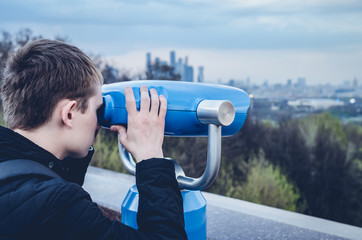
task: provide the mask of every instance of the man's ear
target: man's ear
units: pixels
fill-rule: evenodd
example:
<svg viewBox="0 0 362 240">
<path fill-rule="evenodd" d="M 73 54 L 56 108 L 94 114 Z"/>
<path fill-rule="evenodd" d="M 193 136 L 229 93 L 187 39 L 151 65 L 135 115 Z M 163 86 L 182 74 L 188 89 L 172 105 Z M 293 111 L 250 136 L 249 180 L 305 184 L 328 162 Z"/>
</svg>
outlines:
<svg viewBox="0 0 362 240">
<path fill-rule="evenodd" d="M 61 114 L 61 118 L 64 125 L 68 127 L 72 127 L 72 122 L 74 115 L 74 114 L 77 109 L 76 108 L 77 102 L 73 100 L 68 100 L 63 106 L 62 104 Z"/>
</svg>

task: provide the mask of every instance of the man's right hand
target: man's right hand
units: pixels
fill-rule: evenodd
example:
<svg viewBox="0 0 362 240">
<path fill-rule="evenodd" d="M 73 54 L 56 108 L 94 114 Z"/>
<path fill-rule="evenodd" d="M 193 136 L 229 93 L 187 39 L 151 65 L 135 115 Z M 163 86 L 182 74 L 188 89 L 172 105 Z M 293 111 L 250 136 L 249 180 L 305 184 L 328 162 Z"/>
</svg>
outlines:
<svg viewBox="0 0 362 240">
<path fill-rule="evenodd" d="M 164 158 L 162 147 L 164 136 L 165 119 L 167 108 L 167 100 L 163 95 L 158 96 L 155 89 L 150 89 L 151 100 L 149 96 L 147 86 L 142 86 L 140 90 L 141 94 L 141 102 L 140 111 L 137 110 L 134 96 L 132 88 L 126 87 L 124 91 L 126 100 L 126 106 L 128 114 L 128 121 L 127 130 L 125 127 L 118 125 L 114 125 L 110 127 L 110 131 L 118 131 L 120 143 L 133 155 L 137 162 L 152 158 Z"/>
</svg>

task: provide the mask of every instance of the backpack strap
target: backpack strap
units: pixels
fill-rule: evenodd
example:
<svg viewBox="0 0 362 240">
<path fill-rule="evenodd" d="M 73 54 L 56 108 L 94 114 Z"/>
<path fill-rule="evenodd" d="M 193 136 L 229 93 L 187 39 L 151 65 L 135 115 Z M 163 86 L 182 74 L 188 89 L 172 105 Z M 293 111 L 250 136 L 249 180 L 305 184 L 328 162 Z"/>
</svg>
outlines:
<svg viewBox="0 0 362 240">
<path fill-rule="evenodd" d="M 8 160 L 0 163 L 0 181 L 15 177 L 26 175 L 43 175 L 48 176 L 54 178 L 61 179 L 61 177 L 56 173 L 45 166 L 37 162 L 31 160 L 25 159 L 16 159 L 12 160 Z"/>
</svg>

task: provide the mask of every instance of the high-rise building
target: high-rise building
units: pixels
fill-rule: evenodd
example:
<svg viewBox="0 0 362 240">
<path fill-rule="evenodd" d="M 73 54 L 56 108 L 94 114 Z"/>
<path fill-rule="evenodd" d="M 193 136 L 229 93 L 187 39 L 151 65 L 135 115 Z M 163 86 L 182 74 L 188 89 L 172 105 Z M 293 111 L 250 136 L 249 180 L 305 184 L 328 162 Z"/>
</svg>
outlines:
<svg viewBox="0 0 362 240">
<path fill-rule="evenodd" d="M 199 73 L 198 71 L 198 76 L 197 81 L 200 82 L 204 82 L 204 77 L 203 70 L 204 70 L 203 66 L 199 66 L 198 69 Z"/>
<path fill-rule="evenodd" d="M 306 87 L 306 79 L 302 77 L 299 77 L 297 80 L 297 86 L 298 88 L 302 88 Z"/>
<path fill-rule="evenodd" d="M 235 85 L 235 80 L 234 79 L 230 79 L 228 83 L 228 85 L 234 87 Z"/>
<path fill-rule="evenodd" d="M 250 79 L 249 75 L 246 79 L 246 86 L 249 87 L 251 82 Z"/>
<path fill-rule="evenodd" d="M 354 78 L 353 83 L 353 87 L 356 88 L 358 87 L 358 82 L 357 78 Z"/>
<path fill-rule="evenodd" d="M 149 72 L 151 69 L 151 53 L 147 53 L 146 56 L 146 63 L 147 71 Z"/>
<path fill-rule="evenodd" d="M 171 51 L 170 54 L 170 66 L 174 68 L 175 68 L 176 62 L 175 51 Z"/>
<path fill-rule="evenodd" d="M 184 67 L 183 63 L 182 58 L 179 58 L 177 63 L 175 67 L 175 74 L 179 74 L 180 76 L 180 80 L 182 81 L 186 80 L 184 78 Z"/>
<path fill-rule="evenodd" d="M 192 66 L 189 66 L 185 65 L 185 78 L 184 80 L 188 82 L 193 82 L 194 80 L 194 71 Z"/>
<path fill-rule="evenodd" d="M 184 76 L 183 80 L 189 82 L 193 82 L 194 78 L 193 77 L 194 73 L 193 68 L 192 66 L 188 66 L 188 56 L 185 57 L 184 70 Z"/>
<path fill-rule="evenodd" d="M 160 58 L 158 57 L 156 57 L 155 60 L 156 65 L 159 65 L 160 63 Z"/>
</svg>

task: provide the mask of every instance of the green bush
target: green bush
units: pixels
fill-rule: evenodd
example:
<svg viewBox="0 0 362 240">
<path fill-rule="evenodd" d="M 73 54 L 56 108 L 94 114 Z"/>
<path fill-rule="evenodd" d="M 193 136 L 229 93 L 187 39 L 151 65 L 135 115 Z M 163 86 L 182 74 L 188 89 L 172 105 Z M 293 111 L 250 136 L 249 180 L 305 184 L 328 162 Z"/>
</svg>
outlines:
<svg viewBox="0 0 362 240">
<path fill-rule="evenodd" d="M 253 158 L 249 163 L 249 172 L 246 181 L 237 186 L 230 188 L 226 195 L 228 196 L 245 200 L 252 202 L 261 204 L 292 211 L 302 211 L 304 210 L 298 202 L 301 198 L 299 191 L 292 183 L 288 181 L 286 175 L 282 174 L 280 169 L 278 166 L 274 166 L 266 160 L 262 154 L 257 158 Z"/>
<path fill-rule="evenodd" d="M 111 170 L 119 172 L 128 173 L 122 164 L 120 158 L 118 148 L 118 136 L 114 133 L 104 129 L 100 129 L 99 133 L 93 146 L 94 146 L 95 152 L 90 165 Z"/>
</svg>

